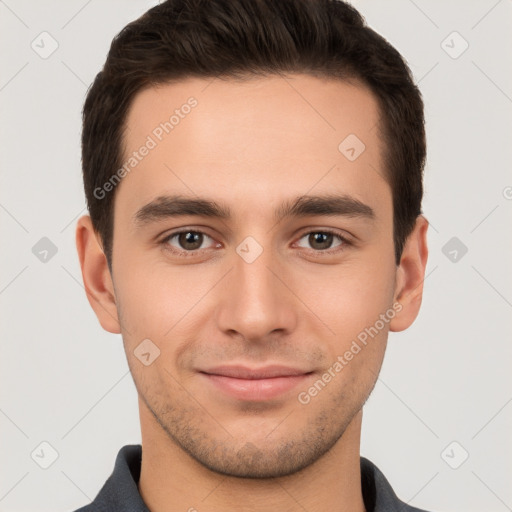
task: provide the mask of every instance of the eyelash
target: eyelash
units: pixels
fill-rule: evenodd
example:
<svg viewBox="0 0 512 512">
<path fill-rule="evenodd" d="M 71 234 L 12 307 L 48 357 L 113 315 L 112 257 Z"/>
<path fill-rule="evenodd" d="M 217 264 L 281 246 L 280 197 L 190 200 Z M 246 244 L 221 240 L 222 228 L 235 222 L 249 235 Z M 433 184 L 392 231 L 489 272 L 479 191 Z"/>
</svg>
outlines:
<svg viewBox="0 0 512 512">
<path fill-rule="evenodd" d="M 340 240 L 341 244 L 332 249 L 318 250 L 310 249 L 310 250 L 314 256 L 321 257 L 324 255 L 332 255 L 342 251 L 348 246 L 352 245 L 348 239 L 336 231 L 328 229 L 318 229 L 304 232 L 298 239 L 299 240 L 310 234 L 319 234 L 317 233 L 332 235 Z M 207 250 L 205 249 L 196 249 L 191 251 L 179 250 L 169 245 L 169 241 L 180 234 L 187 233 L 193 233 L 205 235 L 213 240 L 213 238 L 206 233 L 199 230 L 188 229 L 185 229 L 171 233 L 159 242 L 165 249 L 176 255 L 184 257 L 194 257 L 201 251 Z"/>
</svg>

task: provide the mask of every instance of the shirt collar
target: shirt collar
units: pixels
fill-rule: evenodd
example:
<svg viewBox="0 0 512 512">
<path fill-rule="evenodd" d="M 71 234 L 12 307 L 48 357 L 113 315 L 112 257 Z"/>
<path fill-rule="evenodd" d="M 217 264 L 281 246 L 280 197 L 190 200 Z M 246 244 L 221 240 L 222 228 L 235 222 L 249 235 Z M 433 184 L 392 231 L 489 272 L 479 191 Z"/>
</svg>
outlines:
<svg viewBox="0 0 512 512">
<path fill-rule="evenodd" d="M 142 445 L 126 445 L 121 448 L 116 458 L 114 470 L 91 504 L 79 509 L 74 512 L 95 512 L 100 510 L 104 512 L 150 512 L 142 499 L 137 487 L 140 476 L 142 452 Z M 380 470 L 368 459 L 361 457 L 361 475 L 363 498 L 367 512 L 426 512 L 419 509 L 409 506 L 398 499 L 391 486 Z"/>
</svg>

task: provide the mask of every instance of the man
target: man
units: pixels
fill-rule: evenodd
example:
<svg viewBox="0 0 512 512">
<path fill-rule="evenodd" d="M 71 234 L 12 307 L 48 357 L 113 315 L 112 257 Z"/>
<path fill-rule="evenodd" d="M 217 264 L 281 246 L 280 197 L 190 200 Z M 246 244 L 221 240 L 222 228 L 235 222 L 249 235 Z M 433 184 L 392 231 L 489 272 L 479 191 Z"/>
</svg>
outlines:
<svg viewBox="0 0 512 512">
<path fill-rule="evenodd" d="M 422 98 L 401 55 L 366 25 L 355 8 L 335 0 L 167 0 L 124 28 L 113 42 L 104 67 L 95 80 L 85 101 L 82 146 L 84 182 L 90 215 L 78 220 L 77 245 L 87 297 L 104 330 L 122 335 L 129 367 L 138 391 L 142 445 L 127 445 L 120 450 L 113 473 L 92 503 L 79 512 L 106 511 L 351 511 L 417 511 L 399 500 L 381 471 L 359 455 L 362 407 L 374 387 L 383 360 L 389 331 L 402 331 L 412 324 L 420 308 L 427 255 L 427 220 L 421 215 L 422 173 L 426 154 Z"/>
</svg>

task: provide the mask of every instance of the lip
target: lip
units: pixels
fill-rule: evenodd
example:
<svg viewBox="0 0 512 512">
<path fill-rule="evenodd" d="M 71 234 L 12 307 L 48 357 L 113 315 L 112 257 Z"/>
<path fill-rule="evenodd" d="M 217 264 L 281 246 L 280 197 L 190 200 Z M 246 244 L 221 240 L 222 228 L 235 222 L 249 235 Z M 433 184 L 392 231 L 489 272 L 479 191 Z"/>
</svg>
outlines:
<svg viewBox="0 0 512 512">
<path fill-rule="evenodd" d="M 290 391 L 309 377 L 312 372 L 283 366 L 272 365 L 258 368 L 250 368 L 243 366 L 220 366 L 200 372 L 211 384 L 224 393 L 236 399 L 250 401 L 262 401 L 269 400 Z"/>
</svg>

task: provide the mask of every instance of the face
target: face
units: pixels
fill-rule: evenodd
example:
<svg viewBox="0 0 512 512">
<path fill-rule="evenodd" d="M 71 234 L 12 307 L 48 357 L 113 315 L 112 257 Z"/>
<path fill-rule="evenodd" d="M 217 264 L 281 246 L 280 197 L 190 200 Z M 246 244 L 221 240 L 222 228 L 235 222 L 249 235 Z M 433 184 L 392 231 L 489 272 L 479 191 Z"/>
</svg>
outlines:
<svg viewBox="0 0 512 512">
<path fill-rule="evenodd" d="M 338 442 L 363 405 L 375 383 L 383 359 L 388 332 L 402 307 L 396 304 L 399 273 L 394 260 L 392 195 L 382 167 L 383 149 L 378 132 L 378 104 L 370 92 L 361 86 L 300 75 L 252 79 L 245 82 L 192 79 L 145 90 L 136 96 L 126 121 L 125 158 L 137 157 L 115 191 L 112 283 L 115 320 L 122 334 L 128 362 L 144 409 L 140 414 L 163 429 L 169 441 L 215 472 L 244 477 L 273 477 L 291 474 L 314 462 Z"/>
</svg>

